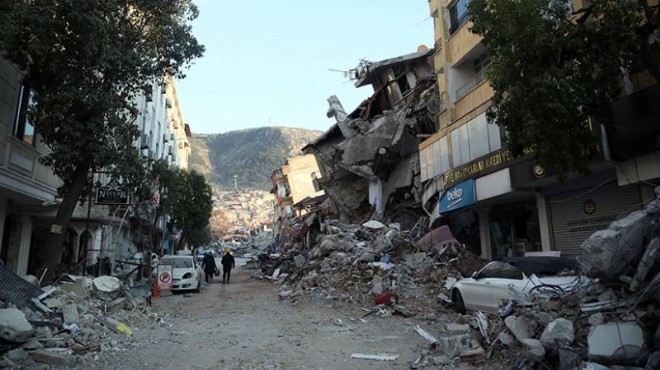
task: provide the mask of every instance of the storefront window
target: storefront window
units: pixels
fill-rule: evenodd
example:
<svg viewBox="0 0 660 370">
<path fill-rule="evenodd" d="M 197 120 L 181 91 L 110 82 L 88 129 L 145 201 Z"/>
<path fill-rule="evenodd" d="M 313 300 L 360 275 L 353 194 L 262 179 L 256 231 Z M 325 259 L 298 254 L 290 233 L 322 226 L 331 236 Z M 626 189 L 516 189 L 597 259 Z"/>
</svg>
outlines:
<svg viewBox="0 0 660 370">
<path fill-rule="evenodd" d="M 447 224 L 450 228 L 454 236 L 460 243 L 465 245 L 468 249 L 468 250 L 477 255 L 481 255 L 481 246 L 478 216 L 473 210 L 466 209 L 451 213 L 447 216 L 443 216 L 444 221 L 439 224 Z"/>
<path fill-rule="evenodd" d="M 491 250 L 493 259 L 501 258 L 511 256 L 524 256 L 525 252 L 539 251 L 542 249 L 541 245 L 538 213 L 534 202 L 525 202 L 492 207 L 489 213 L 489 227 L 491 243 Z"/>
</svg>

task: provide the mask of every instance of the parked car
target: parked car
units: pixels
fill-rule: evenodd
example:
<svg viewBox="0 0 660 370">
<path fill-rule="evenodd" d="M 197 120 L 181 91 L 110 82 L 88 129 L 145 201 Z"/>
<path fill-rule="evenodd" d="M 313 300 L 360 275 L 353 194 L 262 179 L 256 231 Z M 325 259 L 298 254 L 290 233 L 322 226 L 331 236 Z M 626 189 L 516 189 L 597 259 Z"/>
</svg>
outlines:
<svg viewBox="0 0 660 370">
<path fill-rule="evenodd" d="M 490 312 L 496 312 L 512 300 L 512 292 L 526 296 L 535 296 L 539 298 L 552 298 L 586 285 L 589 279 L 575 274 L 558 276 L 563 271 L 574 271 L 577 267 L 577 261 L 563 257 L 510 257 L 500 260 L 490 262 L 470 277 L 457 281 L 451 288 L 451 300 L 456 311 L 463 313 L 467 310 L 480 310 Z M 519 304 L 524 304 L 524 302 L 515 302 Z"/>
<path fill-rule="evenodd" d="M 199 291 L 203 274 L 203 272 L 199 264 L 195 262 L 193 256 L 189 255 L 168 255 L 161 258 L 158 265 L 171 265 L 173 268 L 173 273 L 172 286 L 171 290 L 175 291 L 182 290 L 190 290 Z"/>
</svg>

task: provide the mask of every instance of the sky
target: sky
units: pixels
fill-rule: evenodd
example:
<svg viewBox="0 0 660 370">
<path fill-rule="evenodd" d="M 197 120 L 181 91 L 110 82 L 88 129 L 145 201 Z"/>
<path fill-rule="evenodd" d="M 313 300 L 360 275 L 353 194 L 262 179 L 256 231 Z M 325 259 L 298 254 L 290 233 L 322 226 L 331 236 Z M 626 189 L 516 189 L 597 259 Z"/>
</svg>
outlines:
<svg viewBox="0 0 660 370">
<path fill-rule="evenodd" d="M 326 131 L 334 122 L 334 118 L 326 118 L 327 98 L 336 94 L 347 112 L 354 110 L 358 104 L 374 92 L 370 86 L 358 88 L 340 72 L 330 70 L 348 70 L 356 67 L 361 59 L 377 61 L 415 52 L 420 44 L 433 47 L 433 23 L 429 15 L 428 2 L 423 0 L 285 0 L 275 1 L 253 0 L 196 0 L 201 15 L 193 22 L 193 33 L 206 49 L 204 56 L 196 61 L 186 73 L 187 77 L 176 84 L 184 120 L 189 123 L 193 133 L 217 133 L 263 126 L 281 126 L 305 128 Z"/>
</svg>

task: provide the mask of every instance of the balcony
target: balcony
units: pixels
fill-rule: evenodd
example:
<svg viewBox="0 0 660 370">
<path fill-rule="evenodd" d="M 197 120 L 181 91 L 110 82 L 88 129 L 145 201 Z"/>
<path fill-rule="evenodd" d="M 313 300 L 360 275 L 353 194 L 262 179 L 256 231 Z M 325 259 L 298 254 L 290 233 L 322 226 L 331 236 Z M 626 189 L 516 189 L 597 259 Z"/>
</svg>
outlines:
<svg viewBox="0 0 660 370">
<path fill-rule="evenodd" d="M 458 67 L 464 60 L 465 62 L 467 56 L 474 54 L 477 47 L 481 45 L 481 36 L 475 34 L 470 31 L 472 25 L 472 21 L 469 21 L 458 29 L 448 40 L 447 51 L 448 51 L 447 55 L 448 63 L 454 67 Z"/>
<path fill-rule="evenodd" d="M 485 69 L 476 73 L 474 78 L 470 81 L 457 89 L 456 92 L 456 100 L 459 100 L 466 95 L 484 81 L 485 81 L 486 77 L 485 73 Z"/>
<path fill-rule="evenodd" d="M 468 89 L 464 96 L 457 100 L 455 104 L 455 117 L 460 118 L 474 110 L 476 108 L 489 101 L 492 97 L 494 92 L 487 80 L 482 79 L 482 81 L 473 85 L 471 89 Z"/>
</svg>

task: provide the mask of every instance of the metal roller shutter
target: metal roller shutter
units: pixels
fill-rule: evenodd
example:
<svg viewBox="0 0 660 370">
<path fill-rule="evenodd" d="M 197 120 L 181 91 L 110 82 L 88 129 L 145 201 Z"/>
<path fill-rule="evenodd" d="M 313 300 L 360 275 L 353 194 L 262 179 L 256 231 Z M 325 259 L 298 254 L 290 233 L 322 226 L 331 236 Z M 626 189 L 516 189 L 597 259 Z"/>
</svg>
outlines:
<svg viewBox="0 0 660 370">
<path fill-rule="evenodd" d="M 634 186 L 619 187 L 614 180 L 590 192 L 593 187 L 585 188 L 569 192 L 554 195 L 547 198 L 549 206 L 554 249 L 562 252 L 562 256 L 574 257 L 581 254 L 580 245 L 596 231 L 606 229 L 613 220 L 620 216 L 642 208 L 638 187 Z"/>
</svg>

